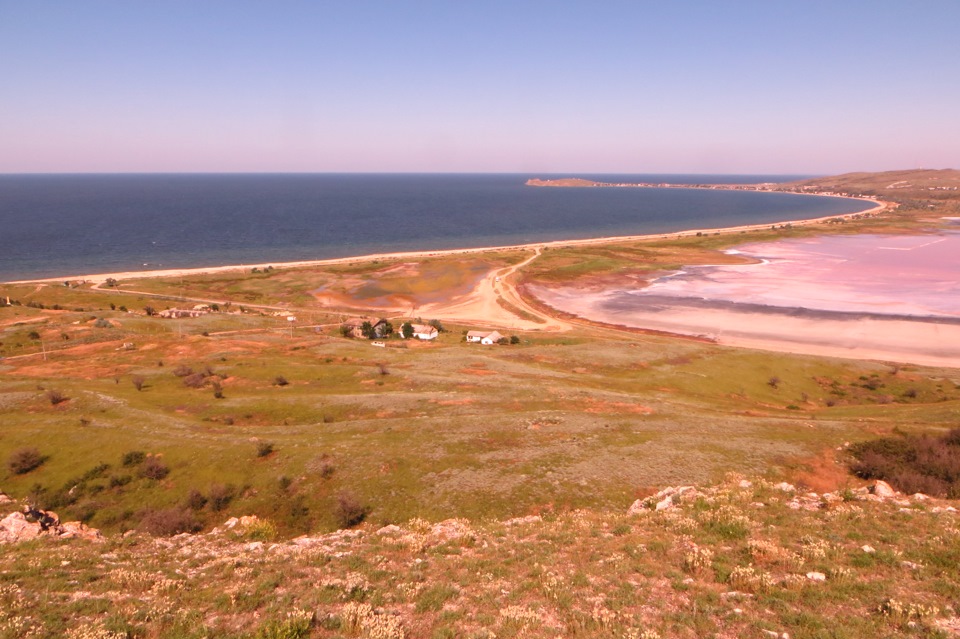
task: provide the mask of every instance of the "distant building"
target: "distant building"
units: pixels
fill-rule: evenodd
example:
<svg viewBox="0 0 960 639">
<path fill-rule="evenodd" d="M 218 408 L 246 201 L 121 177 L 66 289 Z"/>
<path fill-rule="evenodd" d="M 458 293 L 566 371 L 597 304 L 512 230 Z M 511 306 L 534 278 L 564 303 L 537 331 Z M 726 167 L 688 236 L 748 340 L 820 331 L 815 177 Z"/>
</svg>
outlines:
<svg viewBox="0 0 960 639">
<path fill-rule="evenodd" d="M 422 340 L 431 340 L 436 338 L 439 333 L 436 327 L 430 325 L 416 324 L 412 324 L 413 332 L 413 337 Z"/>
<path fill-rule="evenodd" d="M 207 310 L 187 309 L 175 309 L 166 309 L 158 313 L 158 316 L 162 318 L 174 319 L 199 317 L 207 313 Z"/>
<path fill-rule="evenodd" d="M 341 324 L 344 335 L 348 335 L 357 338 L 363 338 L 362 329 L 362 325 L 370 320 L 362 318 L 350 318 Z"/>
<path fill-rule="evenodd" d="M 466 338 L 466 342 L 478 342 L 484 345 L 490 345 L 495 344 L 504 337 L 504 336 L 495 330 L 493 331 L 468 331 Z"/>
</svg>

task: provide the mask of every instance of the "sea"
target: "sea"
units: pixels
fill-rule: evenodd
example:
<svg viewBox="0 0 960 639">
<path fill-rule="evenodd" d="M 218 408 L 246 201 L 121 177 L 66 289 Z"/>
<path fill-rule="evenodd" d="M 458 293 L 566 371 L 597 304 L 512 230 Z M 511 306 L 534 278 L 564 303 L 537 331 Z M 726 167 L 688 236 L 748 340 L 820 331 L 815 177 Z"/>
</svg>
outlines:
<svg viewBox="0 0 960 639">
<path fill-rule="evenodd" d="M 612 236 L 663 233 L 761 223 L 776 223 L 866 210 L 871 203 L 846 199 L 744 191 L 662 188 L 538 188 L 524 185 L 529 178 L 579 177 L 610 183 L 741 184 L 793 181 L 807 176 L 759 175 L 348 174 L 40 174 L 31 175 L 0 175 L 0 281 L 77 276 L 84 274 L 269 263 L 360 256 L 374 253 L 469 248 Z"/>
</svg>

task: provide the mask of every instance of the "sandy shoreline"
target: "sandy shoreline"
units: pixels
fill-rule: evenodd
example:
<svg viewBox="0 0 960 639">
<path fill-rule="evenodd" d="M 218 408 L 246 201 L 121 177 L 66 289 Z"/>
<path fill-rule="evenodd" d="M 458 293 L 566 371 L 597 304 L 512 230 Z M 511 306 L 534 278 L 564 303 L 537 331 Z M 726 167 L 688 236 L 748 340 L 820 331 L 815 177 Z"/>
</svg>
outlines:
<svg viewBox="0 0 960 639">
<path fill-rule="evenodd" d="M 873 208 L 858 212 L 785 222 L 770 222 L 730 227 L 698 229 L 666 233 L 592 238 L 575 240 L 563 240 L 488 247 L 449 249 L 371 254 L 341 258 L 284 262 L 270 262 L 220 266 L 70 275 L 2 282 L 6 284 L 30 284 L 82 280 L 99 284 L 109 279 L 120 280 L 173 277 L 232 272 L 248 272 L 254 268 L 272 267 L 278 269 L 361 263 L 379 260 L 400 259 L 419 259 L 431 257 L 473 254 L 502 251 L 529 250 L 567 246 L 582 246 L 696 236 L 698 234 L 726 234 L 767 229 L 772 225 L 788 224 L 796 226 L 805 226 L 836 219 L 847 219 L 856 216 L 879 213 L 892 205 L 888 202 L 864 198 L 846 198 L 875 203 Z"/>
</svg>

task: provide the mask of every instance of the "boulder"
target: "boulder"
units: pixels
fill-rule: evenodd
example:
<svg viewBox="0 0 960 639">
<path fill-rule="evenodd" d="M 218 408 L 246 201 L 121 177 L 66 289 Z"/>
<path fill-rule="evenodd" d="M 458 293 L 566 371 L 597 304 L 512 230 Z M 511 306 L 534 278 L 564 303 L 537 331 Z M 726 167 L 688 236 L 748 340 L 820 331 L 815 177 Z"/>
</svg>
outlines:
<svg viewBox="0 0 960 639">
<path fill-rule="evenodd" d="M 819 572 L 806 572 L 806 578 L 811 581 L 816 582 L 822 582 L 826 581 L 826 574 Z"/>
<path fill-rule="evenodd" d="M 30 522 L 22 512 L 15 512 L 8 515 L 0 521 L 0 542 L 9 543 L 14 543 L 39 537 L 42 533 L 40 524 L 35 522 Z"/>
<path fill-rule="evenodd" d="M 375 532 L 379 535 L 385 535 L 398 534 L 402 531 L 400 527 L 394 524 L 389 524 L 382 527 Z"/>
<path fill-rule="evenodd" d="M 896 495 L 896 491 L 886 482 L 878 479 L 871 487 L 870 490 L 871 494 L 881 498 L 891 498 Z"/>
<path fill-rule="evenodd" d="M 91 528 L 79 521 L 64 522 L 60 527 L 59 538 L 65 538 L 82 539 L 92 541 L 102 540 L 103 536 L 98 529 Z"/>
</svg>

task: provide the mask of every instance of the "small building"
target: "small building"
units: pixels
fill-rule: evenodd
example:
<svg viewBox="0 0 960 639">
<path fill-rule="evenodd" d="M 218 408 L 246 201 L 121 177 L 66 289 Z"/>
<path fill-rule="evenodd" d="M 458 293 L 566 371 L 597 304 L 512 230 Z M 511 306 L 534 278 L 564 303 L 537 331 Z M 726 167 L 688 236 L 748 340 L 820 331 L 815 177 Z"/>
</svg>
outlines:
<svg viewBox="0 0 960 639">
<path fill-rule="evenodd" d="M 493 331 L 468 331 L 466 338 L 466 342 L 478 342 L 484 345 L 490 345 L 495 344 L 504 337 L 504 336 L 495 330 Z"/>
<path fill-rule="evenodd" d="M 418 324 L 412 324 L 413 332 L 413 337 L 422 340 L 431 340 L 436 338 L 439 333 L 436 327 L 430 325 Z"/>
<path fill-rule="evenodd" d="M 378 338 L 382 338 L 393 332 L 393 325 L 388 320 L 381 318 L 373 326 L 374 335 Z"/>
<path fill-rule="evenodd" d="M 368 319 L 360 318 L 350 318 L 341 325 L 344 336 L 351 336 L 357 338 L 363 338 L 362 327 L 364 323 L 369 321 Z"/>
</svg>

